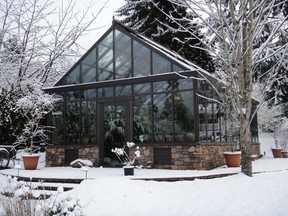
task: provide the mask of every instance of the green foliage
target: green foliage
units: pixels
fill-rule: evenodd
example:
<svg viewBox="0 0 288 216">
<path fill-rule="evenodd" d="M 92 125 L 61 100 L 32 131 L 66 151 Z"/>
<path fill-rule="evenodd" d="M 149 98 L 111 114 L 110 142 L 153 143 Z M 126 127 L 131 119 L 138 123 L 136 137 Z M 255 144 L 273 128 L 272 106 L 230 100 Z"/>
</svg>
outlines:
<svg viewBox="0 0 288 216">
<path fill-rule="evenodd" d="M 127 4 L 116 11 L 118 15 L 125 18 L 120 20 L 129 27 L 152 39 L 156 42 L 174 51 L 192 62 L 209 71 L 214 71 L 214 68 L 211 56 L 205 51 L 202 49 L 192 47 L 197 46 L 203 48 L 205 48 L 202 42 L 200 41 L 203 37 L 200 32 L 200 28 L 197 24 L 197 21 L 191 24 L 195 17 L 190 13 L 187 12 L 187 8 L 178 6 L 169 1 L 165 0 L 142 1 L 136 0 L 126 0 Z M 172 20 L 171 17 L 177 19 L 178 23 Z M 195 36 L 190 36 L 192 31 Z M 170 18 L 165 14 L 171 14 Z M 166 13 L 161 12 L 162 9 Z"/>
<path fill-rule="evenodd" d="M 3 144 L 8 145 L 12 145 L 16 140 L 16 136 L 20 134 L 22 130 L 27 119 L 22 115 L 20 111 L 16 111 L 14 108 L 16 103 L 21 97 L 22 93 L 23 93 L 21 89 L 12 85 L 10 89 L 8 91 L 6 88 L 2 87 L 0 91 L 0 105 L 1 103 L 0 110 L 0 143 Z"/>
</svg>

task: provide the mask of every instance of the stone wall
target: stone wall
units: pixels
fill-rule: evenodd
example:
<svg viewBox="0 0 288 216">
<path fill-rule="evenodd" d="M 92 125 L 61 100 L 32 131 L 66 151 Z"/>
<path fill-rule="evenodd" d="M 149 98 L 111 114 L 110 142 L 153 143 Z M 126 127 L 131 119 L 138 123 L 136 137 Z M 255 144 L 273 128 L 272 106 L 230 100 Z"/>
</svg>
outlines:
<svg viewBox="0 0 288 216">
<path fill-rule="evenodd" d="M 142 153 L 140 158 L 137 159 L 137 162 L 145 167 L 146 167 L 152 164 L 152 167 L 162 169 L 174 169 L 185 170 L 190 169 L 203 170 L 207 170 L 215 168 L 224 165 L 225 163 L 223 152 L 230 150 L 230 145 L 226 143 L 198 143 L 200 144 L 188 145 L 151 145 L 139 146 Z M 171 164 L 154 164 L 154 148 L 171 148 Z M 260 155 L 260 144 L 256 144 L 251 147 L 252 154 Z M 128 154 L 133 155 L 134 151 L 132 148 Z"/>
<path fill-rule="evenodd" d="M 201 143 L 190 145 L 178 145 L 148 144 L 144 146 L 139 146 L 141 153 L 141 157 L 137 159 L 137 163 L 142 165 L 146 168 L 152 163 L 152 167 L 161 169 L 198 170 L 207 170 L 215 168 L 221 166 L 225 164 L 223 152 L 231 150 L 229 144 L 225 143 L 214 143 Z M 67 155 L 67 150 L 75 150 L 78 154 L 78 158 L 85 159 L 92 161 L 95 167 L 99 166 L 99 146 L 80 146 L 77 145 L 73 146 L 51 146 L 47 147 L 46 154 L 46 166 L 61 166 L 68 165 L 66 161 L 65 155 Z M 171 160 L 170 163 L 160 164 L 155 164 L 154 151 L 155 148 L 159 149 L 160 148 L 170 149 L 171 154 L 170 156 Z M 252 154 L 260 155 L 260 144 L 256 144 L 251 146 Z M 133 157 L 135 149 L 131 148 L 129 154 Z"/>
<path fill-rule="evenodd" d="M 64 151 L 70 150 L 76 150 L 78 154 L 78 158 L 85 159 L 87 159 L 93 162 L 94 166 L 99 166 L 99 146 L 86 146 L 88 145 L 82 146 L 76 145 L 70 146 L 66 146 L 60 145 L 62 146 L 48 146 L 46 150 L 46 166 L 50 167 L 53 166 L 59 166 L 70 165 L 66 163 L 67 159 L 65 156 L 68 153 Z"/>
</svg>

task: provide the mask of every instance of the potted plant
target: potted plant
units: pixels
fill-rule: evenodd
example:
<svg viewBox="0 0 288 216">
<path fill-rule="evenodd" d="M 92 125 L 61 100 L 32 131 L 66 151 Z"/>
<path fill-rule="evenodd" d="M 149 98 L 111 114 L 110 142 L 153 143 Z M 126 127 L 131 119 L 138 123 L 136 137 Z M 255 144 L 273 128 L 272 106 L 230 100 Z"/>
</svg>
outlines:
<svg viewBox="0 0 288 216">
<path fill-rule="evenodd" d="M 228 132 L 227 136 L 227 140 L 230 144 L 230 151 L 226 151 L 223 153 L 225 160 L 226 165 L 229 167 L 240 167 L 241 161 L 241 152 L 239 149 L 239 138 L 240 136 L 239 131 L 239 127 L 237 123 L 237 115 L 233 115 L 233 109 L 230 104 L 227 107 L 226 119 Z"/>
<path fill-rule="evenodd" d="M 135 150 L 133 159 L 130 159 L 130 158 L 126 151 L 128 149 L 126 148 L 130 148 L 136 145 L 132 142 L 127 142 L 126 147 L 125 145 L 121 148 L 117 148 L 117 147 L 111 150 L 114 154 L 115 153 L 119 160 L 124 166 L 123 165 L 124 171 L 124 175 L 134 175 L 134 167 L 135 159 L 140 157 L 141 155 L 139 148 L 139 146 L 136 147 L 136 150 Z"/>
<path fill-rule="evenodd" d="M 53 106 L 57 99 L 52 95 L 47 94 L 42 91 L 40 86 L 34 85 L 33 87 L 28 85 L 24 97 L 20 98 L 16 103 L 16 109 L 26 120 L 24 127 L 21 134 L 17 136 L 16 141 L 13 145 L 17 147 L 24 144 L 26 154 L 21 155 L 23 159 L 24 167 L 26 169 L 36 169 L 40 155 L 38 154 L 33 154 L 40 148 L 39 146 L 47 143 L 48 137 L 47 133 L 50 132 L 51 127 L 47 126 L 41 124 L 46 114 L 52 110 Z M 32 164 L 29 163 L 32 162 Z"/>
<path fill-rule="evenodd" d="M 288 119 L 285 117 L 284 116 L 281 120 L 281 122 L 278 127 L 276 132 L 277 138 L 277 140 L 275 137 L 275 143 L 277 143 L 278 147 L 278 157 L 288 158 Z M 274 151 L 273 154 L 274 156 Z"/>
</svg>

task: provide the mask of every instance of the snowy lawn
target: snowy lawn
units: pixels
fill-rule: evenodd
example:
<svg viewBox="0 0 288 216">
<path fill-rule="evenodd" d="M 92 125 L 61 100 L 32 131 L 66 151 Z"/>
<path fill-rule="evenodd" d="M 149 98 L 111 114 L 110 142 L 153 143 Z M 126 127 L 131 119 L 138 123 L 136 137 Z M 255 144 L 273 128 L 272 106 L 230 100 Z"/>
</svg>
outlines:
<svg viewBox="0 0 288 216">
<path fill-rule="evenodd" d="M 270 150 L 273 145 L 273 139 L 265 134 L 261 136 L 261 154 L 265 151 L 266 155 L 262 158 L 253 162 L 253 172 L 262 172 L 254 175 L 253 179 L 240 173 L 240 168 L 226 168 L 225 166 L 209 171 L 182 171 L 160 170 L 135 170 L 135 176 L 131 177 L 123 176 L 123 170 L 110 168 L 88 168 L 88 179 L 83 182 L 67 193 L 71 194 L 80 199 L 80 202 L 83 207 L 85 215 L 90 216 L 99 215 L 103 216 L 108 215 L 134 216 L 135 215 L 144 216 L 149 215 L 170 216 L 181 215 L 186 216 L 191 215 L 204 216 L 217 215 L 221 216 L 246 215 L 270 215 L 281 216 L 287 215 L 288 209 L 288 159 L 273 159 Z M 56 176 L 60 178 L 84 178 L 86 173 L 76 168 L 60 167 L 54 168 L 46 168 L 35 171 L 20 170 L 21 173 L 27 176 L 44 177 Z M 133 178 L 197 176 L 224 173 L 235 173 L 239 173 L 232 176 L 208 180 L 203 180 L 197 179 L 193 181 L 163 182 L 146 181 L 133 179 Z M 12 174 L 16 175 L 16 170 L 12 169 L 1 170 L 1 173 Z M 0 174 L 0 181 L 4 179 Z"/>
</svg>

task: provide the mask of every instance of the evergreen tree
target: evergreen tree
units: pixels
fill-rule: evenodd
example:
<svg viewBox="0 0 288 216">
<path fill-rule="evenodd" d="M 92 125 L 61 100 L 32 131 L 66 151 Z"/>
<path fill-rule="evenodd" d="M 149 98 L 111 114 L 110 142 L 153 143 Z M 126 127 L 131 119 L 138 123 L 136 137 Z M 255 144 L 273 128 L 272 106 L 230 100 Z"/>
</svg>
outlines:
<svg viewBox="0 0 288 216">
<path fill-rule="evenodd" d="M 288 54 L 285 49 L 280 51 L 283 57 L 280 60 L 279 55 L 271 55 L 271 47 L 267 47 L 263 52 L 262 57 L 266 60 L 254 65 L 257 69 L 254 75 L 254 79 L 264 83 L 268 80 L 271 80 L 272 83 L 270 88 L 266 93 L 266 99 L 268 102 L 269 106 L 273 106 L 275 104 L 284 104 L 288 102 L 288 68 L 287 63 L 283 59 L 288 59 Z M 263 28 L 260 37 L 255 40 L 254 49 L 258 49 L 269 37 L 272 32 L 273 25 L 268 23 L 263 26 Z M 276 0 L 278 7 L 274 7 L 271 17 L 283 16 L 287 16 L 288 12 L 288 1 Z M 288 42 L 287 25 L 283 25 L 285 26 L 278 33 L 278 39 L 273 45 L 275 48 L 285 46 Z M 269 77 L 269 71 L 277 70 L 278 72 L 273 74 L 273 77 Z M 266 1 L 267 6 L 271 1 Z"/>
<path fill-rule="evenodd" d="M 115 12 L 119 17 L 123 17 L 125 18 L 120 20 L 130 28 L 138 32 L 160 44 L 174 51 L 188 60 L 196 64 L 207 71 L 213 72 L 214 68 L 212 63 L 212 59 L 207 52 L 201 49 L 205 46 L 199 41 L 203 38 L 200 31 L 200 28 L 192 14 L 187 12 L 187 8 L 178 6 L 169 1 L 165 0 L 126 0 L 126 4 Z M 162 10 L 178 21 L 179 23 L 175 22 L 161 11 Z M 190 36 L 192 31 L 198 38 Z M 191 26 L 191 20 L 195 20 L 193 24 Z M 198 48 L 194 48 L 195 44 Z M 184 26 L 185 30 L 182 30 Z"/>
</svg>

